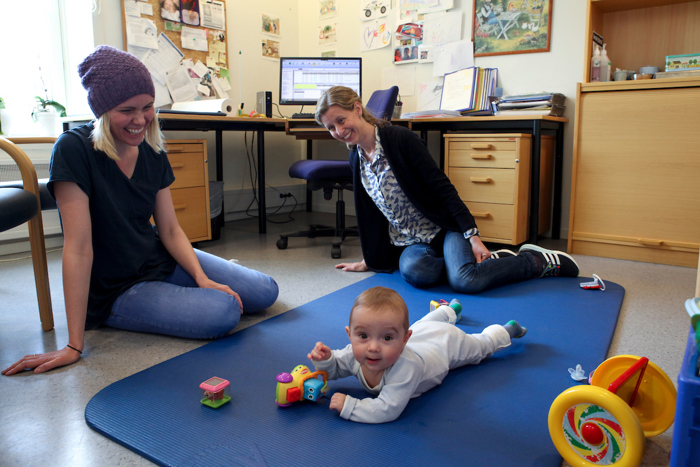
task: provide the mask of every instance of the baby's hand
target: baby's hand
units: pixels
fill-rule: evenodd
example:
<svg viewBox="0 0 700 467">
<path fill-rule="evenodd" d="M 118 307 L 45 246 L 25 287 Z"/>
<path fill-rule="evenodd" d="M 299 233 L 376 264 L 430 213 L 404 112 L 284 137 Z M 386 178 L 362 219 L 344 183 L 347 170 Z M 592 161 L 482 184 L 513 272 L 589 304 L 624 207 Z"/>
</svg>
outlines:
<svg viewBox="0 0 700 467">
<path fill-rule="evenodd" d="M 337 410 L 339 413 L 342 412 L 343 407 L 347 396 L 344 394 L 336 392 L 333 395 L 331 399 L 329 408 L 332 410 Z"/>
<path fill-rule="evenodd" d="M 332 352 L 330 348 L 321 342 L 317 342 L 315 346 L 311 352 L 307 356 L 310 360 L 315 361 L 319 361 L 328 360 L 331 356 Z"/>
</svg>

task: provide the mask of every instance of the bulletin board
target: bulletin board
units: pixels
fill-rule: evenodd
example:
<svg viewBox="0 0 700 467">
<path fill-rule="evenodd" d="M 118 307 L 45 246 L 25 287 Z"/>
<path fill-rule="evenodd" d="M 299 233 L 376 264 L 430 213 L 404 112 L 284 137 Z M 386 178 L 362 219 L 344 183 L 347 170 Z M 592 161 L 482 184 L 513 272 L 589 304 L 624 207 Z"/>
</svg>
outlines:
<svg viewBox="0 0 700 467">
<path fill-rule="evenodd" d="M 165 2 L 161 0 L 148 0 L 146 1 L 136 0 L 139 3 L 146 3 L 152 6 L 153 12 L 152 16 L 142 14 L 141 17 L 155 22 L 158 37 L 162 32 L 167 36 L 170 41 L 180 49 L 184 55 L 184 59 L 191 59 L 196 63 L 198 60 L 210 67 L 214 63 L 217 67 L 217 76 L 221 77 L 228 76 L 228 64 L 229 58 L 226 38 L 227 34 L 226 19 L 224 14 L 224 30 L 206 28 L 184 23 L 177 23 L 163 19 L 161 15 L 161 5 Z M 224 54 L 216 54 L 215 63 L 207 59 L 211 53 L 182 48 L 181 33 L 179 30 L 172 30 L 169 26 L 174 24 L 199 30 L 203 30 L 207 31 L 207 40 L 209 47 L 209 51 L 223 48 Z M 133 2 L 134 0 L 122 0 L 122 17 L 123 41 L 124 51 L 128 50 L 127 45 L 127 27 L 125 7 L 125 2 Z M 201 7 L 206 3 L 210 0 L 197 0 L 197 4 Z M 178 4 L 183 3 L 183 0 L 174 0 L 173 3 Z M 226 9 L 225 0 L 216 0 L 223 3 Z M 218 69 L 223 69 L 223 72 Z"/>
</svg>

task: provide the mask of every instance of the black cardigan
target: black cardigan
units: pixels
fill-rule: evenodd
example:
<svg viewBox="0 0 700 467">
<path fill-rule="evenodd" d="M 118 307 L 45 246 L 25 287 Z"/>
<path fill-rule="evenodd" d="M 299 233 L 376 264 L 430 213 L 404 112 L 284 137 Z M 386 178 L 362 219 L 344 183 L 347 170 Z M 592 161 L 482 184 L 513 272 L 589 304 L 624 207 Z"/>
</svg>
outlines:
<svg viewBox="0 0 700 467">
<path fill-rule="evenodd" d="M 425 143 L 412 131 L 405 127 L 389 125 L 379 129 L 380 141 L 386 157 L 399 185 L 411 203 L 425 216 L 446 231 L 465 232 L 477 226 L 474 219 L 447 176 L 437 165 L 430 154 Z M 398 268 L 398 260 L 402 249 L 391 245 L 388 230 L 388 221 L 377 207 L 362 185 L 360 171 L 359 151 L 356 146 L 350 153 L 349 158 L 353 173 L 353 185 L 355 206 L 363 256 L 368 267 L 376 272 L 390 272 Z"/>
</svg>

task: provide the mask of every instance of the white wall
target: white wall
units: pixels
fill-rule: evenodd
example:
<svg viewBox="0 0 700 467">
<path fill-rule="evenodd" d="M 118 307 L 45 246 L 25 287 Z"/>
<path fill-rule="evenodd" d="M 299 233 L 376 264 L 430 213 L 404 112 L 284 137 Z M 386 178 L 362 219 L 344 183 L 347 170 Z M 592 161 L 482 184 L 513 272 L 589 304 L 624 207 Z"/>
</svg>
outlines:
<svg viewBox="0 0 700 467">
<path fill-rule="evenodd" d="M 584 32 L 585 26 L 586 4 L 585 0 L 553 0 L 551 46 L 549 52 L 483 57 L 475 58 L 475 66 L 498 68 L 500 85 L 506 94 L 514 94 L 545 91 L 562 93 L 567 96 L 567 108 L 565 116 L 571 121 L 565 126 L 562 214 L 562 238 L 567 237 L 570 193 L 576 85 L 583 75 Z M 337 56 L 361 56 L 363 60 L 363 93 L 366 97 L 382 85 L 382 69 L 397 66 L 403 71 L 415 73 L 415 83 L 433 81 L 432 64 L 393 65 L 393 49 L 389 47 L 360 54 L 360 29 L 361 25 L 359 9 L 363 0 L 341 0 L 339 4 L 338 29 L 338 42 L 335 47 L 318 45 L 317 32 L 318 24 L 317 1 L 299 0 L 299 41 L 301 53 L 314 57 L 327 50 L 336 50 Z M 463 12 L 462 39 L 471 40 L 473 0 L 454 0 L 454 10 Z M 348 152 L 336 143 L 316 142 L 314 146 L 317 153 L 323 152 L 324 156 L 334 151 L 339 158 L 345 157 Z M 400 89 L 404 112 L 416 111 L 416 96 Z M 429 136 L 431 151 L 435 158 L 439 157 L 436 134 Z"/>
</svg>

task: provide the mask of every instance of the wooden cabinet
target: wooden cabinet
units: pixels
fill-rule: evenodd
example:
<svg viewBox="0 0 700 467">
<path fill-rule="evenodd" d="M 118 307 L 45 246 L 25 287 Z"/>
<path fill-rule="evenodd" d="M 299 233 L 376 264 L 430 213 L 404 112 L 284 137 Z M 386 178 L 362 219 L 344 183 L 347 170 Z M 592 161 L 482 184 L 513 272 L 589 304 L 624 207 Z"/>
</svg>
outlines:
<svg viewBox="0 0 700 467">
<path fill-rule="evenodd" d="M 445 171 L 477 222 L 482 240 L 496 243 L 519 244 L 527 241 L 530 197 L 531 134 L 451 134 L 445 136 Z M 549 230 L 551 214 L 552 177 L 554 137 L 543 135 L 541 152 L 540 217 L 539 234 Z"/>
<path fill-rule="evenodd" d="M 700 185 L 696 182 L 700 169 L 700 133 L 696 130 L 700 124 L 700 78 L 679 78 L 599 83 L 587 83 L 587 72 L 583 84 L 578 84 L 568 250 L 573 253 L 693 267 L 697 266 L 700 243 Z M 587 38 L 594 30 L 604 36 L 614 67 L 634 69 L 647 65 L 657 66 L 663 70 L 665 56 L 700 51 L 700 36 L 695 25 L 700 24 L 700 2 L 661 0 L 651 1 L 599 0 L 589 2 Z M 583 63 L 591 63 L 588 50 Z"/>
<path fill-rule="evenodd" d="M 166 146 L 167 154 L 175 176 L 175 181 L 170 187 L 176 214 L 180 225 L 191 242 L 211 240 L 211 229 L 208 174 L 208 164 L 206 147 L 206 140 L 168 140 Z"/>
</svg>

